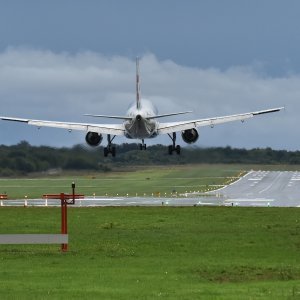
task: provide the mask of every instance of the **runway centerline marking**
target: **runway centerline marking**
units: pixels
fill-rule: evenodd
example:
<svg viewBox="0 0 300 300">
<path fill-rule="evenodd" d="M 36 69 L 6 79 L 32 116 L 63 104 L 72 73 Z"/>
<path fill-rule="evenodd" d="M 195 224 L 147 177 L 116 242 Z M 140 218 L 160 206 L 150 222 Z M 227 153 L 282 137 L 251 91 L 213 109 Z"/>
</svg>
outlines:
<svg viewBox="0 0 300 300">
<path fill-rule="evenodd" d="M 260 194 L 267 191 L 268 190 L 272 187 L 274 183 L 282 174 L 282 172 L 280 172 L 274 179 L 269 186 L 264 189 L 260 191 L 259 190 L 259 194 Z"/>
<path fill-rule="evenodd" d="M 238 202 L 273 202 L 274 200 L 274 199 L 258 198 L 251 199 L 247 199 L 241 198 L 243 199 L 236 198 L 232 198 L 234 199 L 228 199 L 223 202 L 235 202 L 233 201 Z"/>
</svg>

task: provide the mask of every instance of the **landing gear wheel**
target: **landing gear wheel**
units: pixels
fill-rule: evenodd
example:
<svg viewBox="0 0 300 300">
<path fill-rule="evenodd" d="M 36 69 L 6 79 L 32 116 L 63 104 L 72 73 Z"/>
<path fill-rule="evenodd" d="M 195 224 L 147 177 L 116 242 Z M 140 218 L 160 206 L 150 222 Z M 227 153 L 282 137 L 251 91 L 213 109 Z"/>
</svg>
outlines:
<svg viewBox="0 0 300 300">
<path fill-rule="evenodd" d="M 116 148 L 114 145 L 111 149 L 112 158 L 113 157 L 117 156 L 116 155 Z"/>
<path fill-rule="evenodd" d="M 110 147 L 112 148 L 106 147 L 104 149 L 104 157 L 108 157 L 108 154 L 111 154 L 113 158 L 114 157 L 116 156 L 116 147 L 114 146 Z"/>
<path fill-rule="evenodd" d="M 139 149 L 142 150 L 146 150 L 147 148 L 145 142 L 144 144 L 144 140 L 142 140 L 142 143 L 139 143 Z"/>
<path fill-rule="evenodd" d="M 107 157 L 109 152 L 108 153 L 108 149 L 106 146 L 104 149 L 104 157 Z"/>
<path fill-rule="evenodd" d="M 107 136 L 108 146 L 104 148 L 104 157 L 107 157 L 111 152 L 113 158 L 114 157 L 116 156 L 116 147 L 112 145 L 112 142 L 115 137 L 115 135 L 112 139 L 109 133 Z"/>
<path fill-rule="evenodd" d="M 147 148 L 146 144 L 142 145 L 144 144 L 139 144 L 139 149 L 142 150 L 146 150 Z"/>
<path fill-rule="evenodd" d="M 174 154 L 173 153 L 174 150 L 179 156 L 181 152 L 181 148 L 180 145 L 177 145 L 176 147 L 176 133 L 173 133 L 172 136 L 169 134 L 168 134 L 171 139 L 173 143 L 173 144 L 168 146 L 168 154 L 170 155 Z"/>
</svg>

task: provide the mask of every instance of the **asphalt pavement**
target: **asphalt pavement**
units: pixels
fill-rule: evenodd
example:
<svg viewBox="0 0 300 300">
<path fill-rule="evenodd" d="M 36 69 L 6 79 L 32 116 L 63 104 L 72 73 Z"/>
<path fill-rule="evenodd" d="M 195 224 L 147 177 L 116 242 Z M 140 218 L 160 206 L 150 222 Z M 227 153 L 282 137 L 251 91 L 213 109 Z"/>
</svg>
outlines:
<svg viewBox="0 0 300 300">
<path fill-rule="evenodd" d="M 267 206 L 290 207 L 300 207 L 300 172 L 284 171 L 251 171 L 239 180 L 230 185 L 211 193 L 223 199 L 224 205 L 253 206 Z"/>
</svg>

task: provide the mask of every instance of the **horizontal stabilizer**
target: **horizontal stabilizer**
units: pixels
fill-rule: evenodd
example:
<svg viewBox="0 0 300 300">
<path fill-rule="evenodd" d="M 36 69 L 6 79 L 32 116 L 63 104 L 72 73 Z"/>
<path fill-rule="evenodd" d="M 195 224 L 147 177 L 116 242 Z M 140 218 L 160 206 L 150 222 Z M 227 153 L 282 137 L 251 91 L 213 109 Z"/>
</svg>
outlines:
<svg viewBox="0 0 300 300">
<path fill-rule="evenodd" d="M 124 116 L 116 116 L 102 115 L 84 114 L 84 116 L 95 117 L 103 118 L 107 118 L 123 120 L 132 120 L 132 117 Z M 190 113 L 192 113 L 192 111 L 185 111 L 187 112 L 182 112 L 166 114 L 151 116 L 152 117 L 147 117 L 147 119 L 154 119 L 166 117 L 172 116 L 185 114 Z"/>
<path fill-rule="evenodd" d="M 113 119 L 126 120 L 130 120 L 133 118 L 126 116 L 117 116 L 101 115 L 85 114 L 83 115 L 86 116 L 100 118 L 109 118 Z"/>
<path fill-rule="evenodd" d="M 157 115 L 155 116 L 149 117 L 146 119 L 154 119 L 166 117 L 172 116 L 185 114 L 192 113 L 192 111 L 187 111 L 185 112 L 180 112 L 167 114 Z"/>
</svg>

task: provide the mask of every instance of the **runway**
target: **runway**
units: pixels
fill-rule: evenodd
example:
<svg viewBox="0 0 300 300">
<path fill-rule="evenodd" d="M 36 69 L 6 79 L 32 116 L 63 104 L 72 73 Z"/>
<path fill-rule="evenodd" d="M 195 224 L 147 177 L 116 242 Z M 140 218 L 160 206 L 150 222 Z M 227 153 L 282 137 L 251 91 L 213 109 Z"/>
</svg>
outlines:
<svg viewBox="0 0 300 300">
<path fill-rule="evenodd" d="M 88 197 L 76 201 L 75 205 L 70 205 L 70 207 L 118 206 L 206 206 L 210 205 L 215 206 L 251 206 L 274 207 L 300 207 L 300 172 L 251 171 L 234 183 L 223 188 L 210 192 L 204 194 L 190 193 L 171 198 L 157 197 Z M 21 200 L 0 200 L 0 206 L 59 206 L 61 201 L 55 200 L 36 199 L 32 200 L 19 199 Z"/>
<path fill-rule="evenodd" d="M 226 187 L 213 192 L 210 194 L 214 194 L 223 199 L 224 205 L 253 206 L 266 206 L 289 207 L 300 207 L 300 172 L 292 172 L 286 171 L 282 172 L 274 171 L 252 171 L 234 183 Z"/>
</svg>

